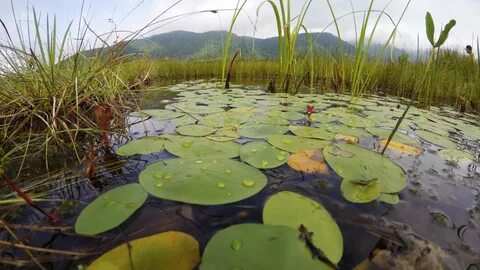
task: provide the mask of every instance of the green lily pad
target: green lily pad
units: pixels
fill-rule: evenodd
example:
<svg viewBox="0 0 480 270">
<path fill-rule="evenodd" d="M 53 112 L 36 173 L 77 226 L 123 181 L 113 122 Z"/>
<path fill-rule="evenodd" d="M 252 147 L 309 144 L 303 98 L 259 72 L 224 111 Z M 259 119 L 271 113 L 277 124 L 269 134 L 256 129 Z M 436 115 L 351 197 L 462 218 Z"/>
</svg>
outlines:
<svg viewBox="0 0 480 270">
<path fill-rule="evenodd" d="M 286 152 L 278 149 L 266 142 L 260 141 L 255 141 L 243 145 L 240 149 L 240 156 L 241 160 L 249 164 L 254 167 L 261 169 L 265 169 L 274 168 L 278 167 L 286 163 L 290 155 Z"/>
<path fill-rule="evenodd" d="M 229 141 L 227 142 L 218 142 L 214 141 L 204 138 L 169 135 L 170 136 L 166 136 L 167 139 L 164 146 L 167 151 L 179 157 L 186 158 L 204 158 L 208 157 L 217 158 L 233 158 L 239 156 L 239 151 L 240 145 L 234 142 Z"/>
<path fill-rule="evenodd" d="M 131 216 L 135 211 L 141 207 L 147 198 L 147 194 L 143 188 L 138 184 L 134 183 L 121 186 L 108 191 L 97 198 L 86 207 L 82 211 L 78 217 L 75 224 L 75 231 L 80 234 L 90 235 L 94 235 L 105 232 L 118 226 Z"/>
<path fill-rule="evenodd" d="M 165 139 L 161 137 L 145 137 L 140 139 L 130 141 L 120 147 L 116 150 L 116 154 L 122 156 L 126 156 L 138 154 L 142 154 L 145 155 L 163 151 Z"/>
<path fill-rule="evenodd" d="M 103 270 L 142 269 L 151 270 L 155 269 L 172 270 L 192 270 L 200 261 L 199 243 L 190 235 L 180 232 L 169 231 L 146 237 L 133 240 L 116 247 L 101 256 L 88 266 L 87 270 Z"/>
<path fill-rule="evenodd" d="M 266 176 L 259 170 L 241 162 L 225 159 L 171 159 L 164 161 L 157 162 L 148 166 L 140 173 L 139 178 L 140 183 L 146 191 L 154 196 L 164 199 L 203 205 L 217 205 L 235 202 L 245 199 L 254 195 L 259 192 L 266 186 L 267 180 Z"/>
<path fill-rule="evenodd" d="M 256 117 L 252 119 L 254 123 L 260 124 L 275 125 L 282 125 L 286 126 L 290 124 L 290 123 L 288 120 L 281 117 L 263 116 L 256 116 Z"/>
<path fill-rule="evenodd" d="M 443 158 L 449 161 L 457 163 L 461 161 L 462 160 L 466 160 L 467 162 L 471 162 L 475 160 L 475 157 L 471 154 L 467 152 L 455 149 L 444 149 L 440 151 L 439 150 L 439 155 Z"/>
<path fill-rule="evenodd" d="M 319 128 L 335 134 L 339 134 L 356 137 L 359 138 L 367 138 L 372 136 L 365 130 L 361 128 L 359 128 L 349 127 L 344 125 L 340 125 L 332 123 L 333 124 L 322 124 L 317 127 Z"/>
<path fill-rule="evenodd" d="M 341 184 L 341 190 L 342 194 L 346 200 L 355 203 L 368 203 L 373 201 L 380 197 L 381 190 L 380 185 L 378 181 L 373 181 L 367 184 L 360 184 L 347 180 L 343 180 Z"/>
<path fill-rule="evenodd" d="M 255 114 L 251 113 L 226 112 L 222 112 L 220 113 L 216 113 L 205 116 L 202 120 L 201 123 L 202 124 L 218 128 L 232 126 L 238 126 L 250 120 L 250 118 Z"/>
<path fill-rule="evenodd" d="M 305 138 L 309 138 L 326 140 L 330 141 L 334 139 L 334 134 L 324 129 L 304 126 L 291 126 L 290 125 L 289 130 L 297 136 Z"/>
<path fill-rule="evenodd" d="M 288 128 L 285 126 L 274 125 L 266 124 L 245 124 L 240 127 L 238 133 L 242 137 L 255 139 L 266 138 L 272 135 L 281 135 L 287 132 Z"/>
<path fill-rule="evenodd" d="M 305 114 L 300 113 L 295 111 L 284 111 L 286 112 L 275 110 L 270 110 L 272 111 L 268 111 L 265 115 L 273 117 L 278 117 L 283 118 L 287 120 L 293 121 L 305 119 L 306 118 Z"/>
<path fill-rule="evenodd" d="M 180 117 L 185 115 L 183 113 L 175 112 L 170 110 L 154 109 L 150 109 L 146 110 L 143 110 L 140 112 L 150 116 L 158 120 L 168 120 Z"/>
<path fill-rule="evenodd" d="M 444 148 L 453 148 L 453 149 L 457 148 L 457 147 L 456 143 L 455 143 L 446 137 L 438 134 L 423 130 L 419 130 L 415 132 L 419 137 L 429 142 L 430 143 L 437 145 Z"/>
<path fill-rule="evenodd" d="M 177 133 L 178 133 L 185 136 L 204 137 L 203 136 L 209 135 L 215 132 L 215 129 L 209 126 L 201 125 L 185 125 L 176 128 Z"/>
<path fill-rule="evenodd" d="M 415 146 L 420 146 L 421 144 L 419 141 L 414 138 L 404 134 L 398 132 L 398 129 L 392 140 L 395 141 L 405 144 Z M 367 127 L 366 130 L 373 135 L 381 139 L 388 139 L 392 131 L 392 130 L 374 127 Z"/>
<path fill-rule="evenodd" d="M 237 129 L 234 127 L 224 127 L 226 128 L 221 128 L 216 130 L 216 132 L 212 134 L 205 137 L 206 138 L 213 141 L 220 142 L 224 142 L 236 140 L 240 138 L 238 134 Z"/>
<path fill-rule="evenodd" d="M 371 121 L 371 120 L 365 117 L 361 117 L 356 115 L 350 115 L 346 117 L 342 117 L 338 120 L 342 123 L 347 126 L 352 127 L 358 128 L 363 127 L 363 128 L 367 127 L 371 127 L 375 126 L 375 122 Z"/>
<path fill-rule="evenodd" d="M 399 198 L 398 194 L 382 193 L 381 193 L 378 198 L 379 201 L 394 205 L 398 204 L 400 202 L 400 198 Z"/>
<path fill-rule="evenodd" d="M 205 248 L 199 270 L 237 269 L 252 270 L 290 270 L 294 269 L 309 270 L 324 270 L 332 268 L 319 260 L 312 258 L 312 255 L 306 244 L 299 239 L 299 230 L 283 226 L 255 224 L 241 224 L 228 227 L 214 235 Z"/>
<path fill-rule="evenodd" d="M 197 106 L 196 103 L 186 102 L 182 103 L 177 103 L 168 105 L 164 108 L 175 110 L 179 112 L 191 114 L 200 114 L 204 115 L 205 114 L 218 113 L 225 112 L 225 110 L 219 107 L 209 106 Z"/>
<path fill-rule="evenodd" d="M 314 245 L 322 251 L 328 259 L 334 263 L 338 263 L 342 257 L 343 251 L 343 239 L 342 234 L 338 226 L 329 213 L 321 204 L 317 202 L 299 194 L 287 191 L 282 191 L 271 196 L 265 204 L 263 211 L 263 220 L 265 224 L 280 225 L 298 229 L 302 223 L 309 231 L 313 232 L 312 241 Z"/>
<path fill-rule="evenodd" d="M 294 153 L 303 151 L 307 150 L 318 149 L 322 149 L 331 142 L 321 140 L 305 138 L 289 135 L 273 135 L 268 138 L 268 143 L 269 143 L 279 149 Z"/>
<path fill-rule="evenodd" d="M 403 170 L 395 163 L 383 155 L 355 145 L 345 144 L 339 144 L 324 147 L 324 155 L 327 162 L 344 181 L 363 180 L 378 180 L 381 192 L 388 193 L 396 193 L 404 189 L 407 184 L 407 178 Z M 354 188 L 350 186 L 347 188 Z"/>
<path fill-rule="evenodd" d="M 327 114 L 321 113 L 313 113 L 311 117 L 311 122 L 320 123 L 328 123 L 336 121 L 340 120 L 339 119 L 338 117 Z"/>
<path fill-rule="evenodd" d="M 176 126 L 189 125 L 194 124 L 202 118 L 198 115 L 186 115 L 181 117 L 169 120 L 172 123 Z"/>
</svg>

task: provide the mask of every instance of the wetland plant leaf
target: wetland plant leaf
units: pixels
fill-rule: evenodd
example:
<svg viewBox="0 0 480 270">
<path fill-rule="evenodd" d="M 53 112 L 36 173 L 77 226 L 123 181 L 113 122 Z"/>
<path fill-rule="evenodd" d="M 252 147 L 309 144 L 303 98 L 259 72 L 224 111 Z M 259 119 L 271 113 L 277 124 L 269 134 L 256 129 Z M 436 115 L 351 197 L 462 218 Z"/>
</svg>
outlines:
<svg viewBox="0 0 480 270">
<path fill-rule="evenodd" d="M 255 114 L 251 113 L 225 112 L 220 112 L 222 113 L 218 113 L 210 114 L 204 117 L 200 123 L 206 125 L 211 126 L 217 128 L 233 126 L 239 126 L 244 123 L 250 120 L 250 118 Z"/>
<path fill-rule="evenodd" d="M 288 165 L 292 168 L 298 171 L 306 173 L 313 173 L 328 174 L 328 166 L 326 163 L 321 149 L 314 149 L 312 150 L 307 150 L 299 152 L 292 154 L 288 160 Z"/>
<path fill-rule="evenodd" d="M 329 141 L 333 140 L 334 136 L 334 134 L 324 129 L 320 128 L 311 127 L 303 126 L 291 126 L 290 125 L 289 130 L 297 136 L 305 138 L 309 138 L 318 139 Z"/>
<path fill-rule="evenodd" d="M 184 126 L 177 127 L 176 130 L 179 134 L 186 136 L 201 137 L 209 135 L 215 132 L 215 128 L 209 127 L 211 126 L 199 125 L 182 125 Z"/>
<path fill-rule="evenodd" d="M 217 129 L 215 133 L 210 135 L 206 136 L 207 139 L 218 142 L 224 142 L 236 140 L 240 138 L 238 134 L 237 129 L 236 127 L 227 127 L 223 128 Z"/>
<path fill-rule="evenodd" d="M 407 178 L 403 170 L 395 163 L 386 157 L 378 153 L 355 145 L 347 144 L 338 144 L 334 145 L 326 146 L 323 151 L 326 161 L 341 178 L 345 181 L 369 181 L 375 179 L 378 181 L 381 192 L 388 193 L 397 193 L 404 189 L 407 183 Z M 349 186 L 349 191 L 353 187 Z"/>
<path fill-rule="evenodd" d="M 312 240 L 314 245 L 322 251 L 331 262 L 338 263 L 342 257 L 343 251 L 343 239 L 342 234 L 338 226 L 329 213 L 320 203 L 299 194 L 287 191 L 282 191 L 271 196 L 266 202 L 263 211 L 263 223 L 273 225 L 281 225 L 297 229 L 303 224 L 307 228 L 313 232 Z"/>
<path fill-rule="evenodd" d="M 454 20 L 450 20 L 449 22 L 442 31 L 435 45 L 437 48 L 442 46 L 446 41 L 448 39 L 449 33 L 453 28 L 456 24 L 456 21 Z"/>
<path fill-rule="evenodd" d="M 413 146 L 421 146 L 421 143 L 416 139 L 407 135 L 400 133 L 397 131 L 391 140 L 396 141 L 405 144 Z M 392 131 L 392 129 L 386 129 L 374 127 L 367 127 L 366 130 L 373 135 L 381 139 L 388 139 Z"/>
<path fill-rule="evenodd" d="M 286 163 L 290 155 L 286 152 L 278 149 L 266 142 L 260 141 L 254 141 L 248 143 L 244 145 L 240 148 L 240 157 L 242 161 L 247 163 L 254 167 L 261 169 L 266 169 L 275 168 L 280 166 Z"/>
<path fill-rule="evenodd" d="M 322 140 L 303 138 L 295 136 L 287 135 L 273 135 L 268 138 L 268 143 L 269 143 L 279 149 L 293 153 L 307 150 L 316 149 L 322 149 L 331 142 Z"/>
<path fill-rule="evenodd" d="M 476 158 L 471 154 L 467 152 L 455 149 L 444 149 L 438 152 L 439 156 L 451 162 L 457 163 L 463 160 L 469 162 L 473 162 Z"/>
<path fill-rule="evenodd" d="M 351 181 L 347 180 L 343 180 L 340 187 L 342 194 L 346 200 L 355 203 L 368 203 L 373 201 L 380 197 L 381 190 L 380 185 L 378 181 L 372 181 L 367 184 L 361 184 Z"/>
<path fill-rule="evenodd" d="M 288 126 L 291 123 L 286 119 L 278 116 L 257 116 L 251 120 L 257 124 L 278 125 Z"/>
<path fill-rule="evenodd" d="M 80 234 L 90 235 L 94 235 L 105 232 L 118 226 L 131 216 L 135 211 L 141 207 L 146 200 L 148 195 L 146 191 L 138 184 L 134 183 L 121 186 L 108 191 L 97 198 L 86 207 L 82 211 L 76 221 L 75 226 L 75 231 Z"/>
<path fill-rule="evenodd" d="M 271 110 L 266 113 L 267 116 L 284 118 L 285 119 L 291 121 L 295 121 L 305 119 L 306 117 L 305 115 L 299 112 L 293 111 L 284 111 L 286 112 L 275 110 Z"/>
<path fill-rule="evenodd" d="M 201 116 L 197 115 L 184 115 L 184 116 L 177 118 L 169 120 L 172 123 L 176 126 L 189 125 L 194 124 L 201 119 Z"/>
<path fill-rule="evenodd" d="M 419 137 L 430 143 L 437 145 L 444 148 L 447 148 L 456 149 L 458 145 L 449 139 L 441 135 L 431 132 L 423 130 L 419 130 L 415 132 Z"/>
<path fill-rule="evenodd" d="M 168 120 L 180 117 L 185 115 L 185 114 L 169 110 L 155 109 L 149 109 L 140 111 L 142 113 L 151 116 L 157 120 L 163 121 L 164 120 Z"/>
<path fill-rule="evenodd" d="M 432 16 L 430 12 L 427 12 L 426 15 L 425 19 L 426 23 L 426 31 L 427 37 L 432 47 L 435 47 L 435 42 L 434 38 L 435 28 L 434 22 Z"/>
<path fill-rule="evenodd" d="M 321 270 L 332 269 L 328 265 L 314 258 L 304 242 L 299 239 L 299 230 L 283 226 L 255 224 L 241 224 L 228 227 L 214 235 L 207 245 L 203 254 L 200 270 L 238 269 L 251 270 L 289 270 L 293 269 L 312 270 Z"/>
<path fill-rule="evenodd" d="M 405 154 L 406 155 L 418 156 L 422 153 L 422 149 L 395 141 L 391 140 L 387 148 L 397 154 L 401 155 Z M 388 140 L 384 139 L 379 142 L 380 148 L 383 149 L 386 144 L 387 144 Z"/>
<path fill-rule="evenodd" d="M 132 155 L 139 154 L 145 155 L 163 151 L 164 147 L 165 138 L 161 137 L 145 137 L 140 139 L 130 141 L 125 144 L 121 146 L 116 150 L 116 154 L 122 156 L 128 156 Z"/>
<path fill-rule="evenodd" d="M 281 135 L 287 132 L 288 128 L 285 126 L 274 125 L 268 124 L 246 124 L 239 127 L 238 134 L 241 136 L 247 138 L 255 139 L 266 138 L 272 135 Z"/>
<path fill-rule="evenodd" d="M 128 270 L 133 269 L 156 270 L 192 270 L 200 261 L 199 243 L 191 236 L 181 232 L 169 231 L 134 240 L 116 247 L 102 255 L 86 268 L 89 270 Z"/>
<path fill-rule="evenodd" d="M 225 142 L 218 142 L 203 138 L 182 136 L 170 135 L 166 136 L 165 149 L 170 153 L 179 157 L 186 158 L 233 158 L 239 156 L 239 151 L 240 145 L 234 142 L 229 141 Z"/>
<path fill-rule="evenodd" d="M 156 162 L 148 166 L 139 174 L 139 182 L 148 193 L 160 198 L 170 200 L 202 205 L 220 205 L 239 201 L 252 196 L 259 192 L 266 186 L 267 180 L 266 176 L 259 170 L 241 162 L 225 159 L 171 159 L 169 160 Z"/>
</svg>

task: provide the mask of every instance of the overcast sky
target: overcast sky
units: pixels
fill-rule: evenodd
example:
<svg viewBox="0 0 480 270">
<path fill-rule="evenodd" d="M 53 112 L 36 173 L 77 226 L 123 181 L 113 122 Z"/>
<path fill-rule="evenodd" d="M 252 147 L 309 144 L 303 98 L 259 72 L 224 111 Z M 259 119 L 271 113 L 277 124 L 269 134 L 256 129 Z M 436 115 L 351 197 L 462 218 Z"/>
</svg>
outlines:
<svg viewBox="0 0 480 270">
<path fill-rule="evenodd" d="M 428 42 L 425 36 L 424 16 L 427 11 L 431 11 L 438 28 L 445 24 L 451 19 L 456 19 L 457 25 L 454 29 L 446 46 L 459 49 L 464 48 L 466 44 L 476 43 L 476 39 L 480 32 L 480 0 L 413 0 L 399 28 L 399 35 L 395 43 L 397 47 L 406 48 L 415 48 L 418 33 L 422 47 L 428 47 Z M 85 0 L 85 5 L 83 17 L 91 22 L 91 27 L 98 33 L 108 32 L 113 29 L 134 31 L 141 28 L 178 0 Z M 159 18 L 165 18 L 188 13 L 205 10 L 226 10 L 215 13 L 207 12 L 187 16 L 177 20 L 169 20 L 156 26 L 162 26 L 149 34 L 154 34 L 176 30 L 200 32 L 213 30 L 228 29 L 232 13 L 229 9 L 235 8 L 237 0 L 183 0 Z M 13 0 L 14 8 L 18 18 L 25 26 L 28 10 L 33 6 L 42 17 L 56 15 L 58 27 L 64 30 L 70 21 L 79 22 L 82 0 Z M 259 10 L 256 32 L 254 26 L 257 19 L 257 8 L 262 0 L 248 0 L 234 28 L 234 32 L 239 35 L 246 35 L 260 37 L 267 37 L 276 36 L 276 25 L 272 11 L 269 6 L 265 5 Z M 313 0 L 304 23 L 310 31 L 320 31 L 332 21 L 327 5 L 325 0 Z M 10 1 L 6 0 L 1 0 L 0 7 L 0 17 L 5 23 L 10 32 L 14 32 L 15 28 Z M 355 29 L 352 16 L 348 16 L 340 21 L 343 39 L 349 41 L 355 41 Z M 399 18 L 408 0 L 392 0 L 386 10 L 396 22 Z M 385 17 L 381 22 L 375 40 L 380 42 L 385 40 L 387 35 L 393 28 L 392 23 Z M 331 0 L 337 16 L 351 12 L 352 8 L 348 0 Z M 365 0 L 351 0 L 353 4 L 353 9 L 359 11 L 366 9 L 369 1 Z M 303 0 L 292 0 L 292 14 L 297 14 L 303 4 Z M 383 9 L 389 1 L 385 0 L 376 0 L 374 5 L 375 9 Z M 362 19 L 363 14 L 358 13 L 356 18 L 359 23 Z M 2 28 L 0 39 L 5 41 L 5 35 Z M 326 31 L 336 33 L 333 25 Z"/>
</svg>

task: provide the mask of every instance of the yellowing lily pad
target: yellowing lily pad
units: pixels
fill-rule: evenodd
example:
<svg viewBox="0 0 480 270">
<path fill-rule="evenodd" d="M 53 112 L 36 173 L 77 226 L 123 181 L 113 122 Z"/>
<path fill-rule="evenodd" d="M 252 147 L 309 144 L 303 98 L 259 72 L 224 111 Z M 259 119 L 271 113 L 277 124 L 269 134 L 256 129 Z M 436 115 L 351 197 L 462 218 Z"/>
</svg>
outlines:
<svg viewBox="0 0 480 270">
<path fill-rule="evenodd" d="M 317 259 L 312 258 L 312 254 L 304 242 L 299 239 L 299 230 L 283 226 L 255 224 L 241 224 L 228 227 L 214 235 L 207 245 L 203 254 L 200 270 L 236 269 L 253 270 L 290 270 L 294 269 L 309 270 L 322 270 L 331 269 L 329 266 Z"/>
<path fill-rule="evenodd" d="M 390 141 L 388 148 L 389 149 L 398 154 L 404 154 L 408 155 L 417 156 L 421 154 L 422 153 L 422 149 L 412 146 L 408 145 L 395 141 Z M 380 147 L 383 149 L 386 144 L 388 140 L 383 139 L 379 143 Z"/>
<path fill-rule="evenodd" d="M 164 161 L 157 162 L 148 166 L 140 173 L 139 180 L 140 183 L 146 191 L 154 196 L 164 199 L 203 205 L 214 205 L 225 204 L 239 201 L 252 196 L 259 192 L 266 186 L 267 180 L 266 176 L 259 170 L 241 162 L 225 159 L 171 159 Z"/>
<path fill-rule="evenodd" d="M 120 147 L 116 150 L 116 154 L 122 156 L 126 156 L 138 154 L 150 154 L 163 151 L 165 139 L 161 137 L 146 137 L 139 139 L 130 141 Z"/>
<path fill-rule="evenodd" d="M 290 125 L 289 130 L 297 136 L 305 138 L 311 138 L 316 139 L 327 140 L 329 141 L 333 139 L 334 135 L 334 134 L 324 129 L 320 128 L 311 127 L 303 126 L 291 126 Z"/>
<path fill-rule="evenodd" d="M 239 151 L 240 145 L 234 142 L 217 142 L 203 138 L 170 135 L 165 137 L 167 138 L 164 146 L 167 151 L 179 157 L 186 158 L 204 158 L 208 157 L 217 158 L 233 158 L 239 156 Z"/>
<path fill-rule="evenodd" d="M 467 152 L 455 149 L 444 149 L 440 151 L 439 150 L 439 155 L 443 158 L 447 160 L 452 162 L 457 163 L 461 161 L 471 162 L 475 160 L 475 157 L 471 154 Z"/>
<path fill-rule="evenodd" d="M 418 140 L 414 138 L 404 134 L 398 132 L 397 131 L 391 140 L 396 141 L 400 143 L 409 145 L 414 146 L 420 146 L 421 144 Z M 370 127 L 365 129 L 373 135 L 380 138 L 381 139 L 388 139 L 392 131 L 392 130 L 374 127 Z"/>
<path fill-rule="evenodd" d="M 381 192 L 388 193 L 396 193 L 404 189 L 407 183 L 407 178 L 403 170 L 395 163 L 386 157 L 380 154 L 358 146 L 349 144 L 338 144 L 336 145 L 326 146 L 323 152 L 327 162 L 344 181 L 361 180 L 367 181 L 372 180 L 378 180 Z"/>
<path fill-rule="evenodd" d="M 191 270 L 200 262 L 199 245 L 197 241 L 191 236 L 181 232 L 170 231 L 130 241 L 115 248 L 107 252 L 98 258 L 91 264 L 87 268 L 87 270 L 126 270 L 133 269 L 156 270 Z"/>
<path fill-rule="evenodd" d="M 209 135 L 215 132 L 215 129 L 209 126 L 201 125 L 182 125 L 184 126 L 177 127 L 176 130 L 179 134 L 186 136 L 202 137 L 208 135 Z"/>
<path fill-rule="evenodd" d="M 431 143 L 439 146 L 445 148 L 453 148 L 453 149 L 457 148 L 457 147 L 456 143 L 455 143 L 446 137 L 438 134 L 423 130 L 419 130 L 415 132 L 419 137 Z"/>
<path fill-rule="evenodd" d="M 279 149 L 284 150 L 290 152 L 297 152 L 314 149 L 322 149 L 331 142 L 321 140 L 305 138 L 295 136 L 287 135 L 273 135 L 268 138 L 268 142 L 272 145 Z"/>
<path fill-rule="evenodd" d="M 240 152 L 240 156 L 241 160 L 247 163 L 256 168 L 263 169 L 275 168 L 280 166 L 287 162 L 289 155 L 287 152 L 278 149 L 271 145 L 266 142 L 260 141 L 255 141 L 246 144 L 241 147 Z"/>
<path fill-rule="evenodd" d="M 336 264 L 340 261 L 343 253 L 343 239 L 342 234 L 338 226 L 329 213 L 321 204 L 317 202 L 299 194 L 287 191 L 282 191 L 271 196 L 265 204 L 263 211 L 263 220 L 265 224 L 277 225 L 281 225 L 297 229 L 303 224 L 309 231 L 313 232 L 312 241 L 314 245 L 322 251 L 329 260 Z"/>
<path fill-rule="evenodd" d="M 147 192 L 138 184 L 134 183 L 121 186 L 113 189 L 103 194 L 97 198 L 86 207 L 82 211 L 76 221 L 75 226 L 75 231 L 80 234 L 91 235 L 95 235 L 107 231 L 116 227 L 122 223 L 134 213 L 138 209 L 143 205 L 147 198 Z"/>
<path fill-rule="evenodd" d="M 368 203 L 373 201 L 379 198 L 381 190 L 380 184 L 376 180 L 366 184 L 361 184 L 351 181 L 347 180 L 343 180 L 341 184 L 341 191 L 344 198 L 351 202 L 356 203 Z"/>
<path fill-rule="evenodd" d="M 350 144 L 357 144 L 359 141 L 360 140 L 356 137 L 347 135 L 339 134 L 335 134 L 335 137 L 334 137 L 336 141 L 344 141 Z"/>
<path fill-rule="evenodd" d="M 295 170 L 300 171 L 306 173 L 313 173 L 328 174 L 328 166 L 326 163 L 321 149 L 314 149 L 312 150 L 307 150 L 299 152 L 292 154 L 288 160 L 288 165 Z"/>
<path fill-rule="evenodd" d="M 262 138 L 266 138 L 272 135 L 281 135 L 287 132 L 288 128 L 285 126 L 274 125 L 266 124 L 245 124 L 240 127 L 238 133 L 241 136 L 247 138 L 257 139 Z"/>
</svg>

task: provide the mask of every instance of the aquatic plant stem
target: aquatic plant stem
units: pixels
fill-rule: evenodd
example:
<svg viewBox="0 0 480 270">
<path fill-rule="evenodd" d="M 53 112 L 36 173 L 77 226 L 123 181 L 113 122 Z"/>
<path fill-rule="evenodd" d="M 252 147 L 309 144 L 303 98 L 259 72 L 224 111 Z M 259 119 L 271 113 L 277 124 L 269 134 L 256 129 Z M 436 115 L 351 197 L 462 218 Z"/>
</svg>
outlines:
<svg viewBox="0 0 480 270">
<path fill-rule="evenodd" d="M 408 111 L 413 103 L 413 100 L 411 100 L 409 104 L 398 121 L 397 122 L 395 127 L 392 131 L 381 153 L 381 155 L 384 155 L 385 152 L 392 139 L 402 122 L 408 112 Z"/>
</svg>

